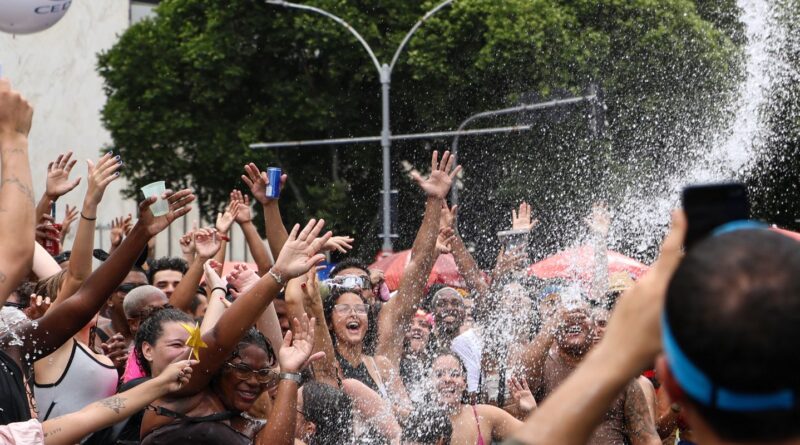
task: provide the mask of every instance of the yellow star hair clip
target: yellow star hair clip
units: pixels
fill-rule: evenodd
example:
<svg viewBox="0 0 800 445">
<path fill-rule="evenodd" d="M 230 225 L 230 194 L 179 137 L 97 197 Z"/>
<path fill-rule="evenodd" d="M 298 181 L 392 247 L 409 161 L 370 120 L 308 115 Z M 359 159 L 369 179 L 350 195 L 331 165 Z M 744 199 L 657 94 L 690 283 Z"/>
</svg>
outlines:
<svg viewBox="0 0 800 445">
<path fill-rule="evenodd" d="M 191 347 L 189 356 L 191 357 L 193 355 L 195 359 L 199 361 L 199 348 L 207 348 L 208 346 L 202 339 L 198 323 L 196 322 L 194 326 L 185 323 L 181 323 L 181 326 L 188 331 L 190 335 L 185 344 Z"/>
</svg>

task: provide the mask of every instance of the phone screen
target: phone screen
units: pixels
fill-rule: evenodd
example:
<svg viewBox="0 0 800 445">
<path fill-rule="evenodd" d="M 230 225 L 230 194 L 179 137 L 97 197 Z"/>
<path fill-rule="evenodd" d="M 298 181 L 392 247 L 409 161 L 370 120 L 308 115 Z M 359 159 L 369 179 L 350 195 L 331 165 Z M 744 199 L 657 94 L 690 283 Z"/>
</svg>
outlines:
<svg viewBox="0 0 800 445">
<path fill-rule="evenodd" d="M 525 248 L 528 244 L 529 234 L 529 230 L 507 230 L 498 232 L 497 235 L 501 243 L 504 247 L 506 253 L 521 247 Z"/>
<path fill-rule="evenodd" d="M 689 186 L 683 190 L 682 200 L 688 223 L 687 234 L 684 242 L 685 248 L 689 249 L 699 241 L 708 236 L 713 230 L 722 225 L 732 221 L 749 219 L 750 215 L 749 203 L 745 186 L 739 183 L 726 183 Z"/>
</svg>

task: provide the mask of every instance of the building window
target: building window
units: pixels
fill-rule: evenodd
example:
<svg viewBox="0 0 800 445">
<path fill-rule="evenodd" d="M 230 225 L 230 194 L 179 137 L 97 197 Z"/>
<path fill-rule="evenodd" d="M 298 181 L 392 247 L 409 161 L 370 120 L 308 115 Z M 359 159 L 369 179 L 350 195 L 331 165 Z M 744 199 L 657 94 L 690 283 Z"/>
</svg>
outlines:
<svg viewBox="0 0 800 445">
<path fill-rule="evenodd" d="M 132 25 L 144 19 L 155 15 L 154 8 L 158 5 L 158 0 L 132 0 L 130 3 L 130 24 Z"/>
</svg>

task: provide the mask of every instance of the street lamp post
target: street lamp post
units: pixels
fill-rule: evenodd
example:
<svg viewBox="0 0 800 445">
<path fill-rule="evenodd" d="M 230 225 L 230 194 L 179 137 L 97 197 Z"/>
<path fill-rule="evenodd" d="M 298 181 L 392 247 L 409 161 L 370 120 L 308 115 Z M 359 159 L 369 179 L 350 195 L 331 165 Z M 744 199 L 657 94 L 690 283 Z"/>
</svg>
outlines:
<svg viewBox="0 0 800 445">
<path fill-rule="evenodd" d="M 382 130 L 380 135 L 382 150 L 382 236 L 383 241 L 382 248 L 383 252 L 393 252 L 392 238 L 397 235 L 392 234 L 391 221 L 391 143 L 392 139 L 390 125 L 390 97 L 391 75 L 398 59 L 402 51 L 411 37 L 425 21 L 445 7 L 451 4 L 455 0 L 446 0 L 427 12 L 407 33 L 396 50 L 389 64 L 379 62 L 372 49 L 363 37 L 349 24 L 341 18 L 327 11 L 316 7 L 288 2 L 281 0 L 265 0 L 270 4 L 313 12 L 328 17 L 346 28 L 361 44 L 365 49 L 378 72 L 382 95 Z"/>
</svg>

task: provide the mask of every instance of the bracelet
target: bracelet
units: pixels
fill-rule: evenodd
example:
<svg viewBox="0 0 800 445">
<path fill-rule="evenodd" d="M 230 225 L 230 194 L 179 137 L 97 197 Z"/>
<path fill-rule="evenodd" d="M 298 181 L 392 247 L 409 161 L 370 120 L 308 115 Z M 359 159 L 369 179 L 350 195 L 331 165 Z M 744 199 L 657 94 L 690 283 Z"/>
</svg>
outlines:
<svg viewBox="0 0 800 445">
<path fill-rule="evenodd" d="M 285 282 L 282 277 L 280 273 L 275 273 L 272 267 L 267 273 L 276 280 L 277 284 L 281 286 L 285 286 Z"/>
<path fill-rule="evenodd" d="M 218 286 L 213 288 L 212 287 L 211 293 L 216 292 L 214 291 L 220 290 L 227 294 L 228 292 L 227 288 Z"/>
<path fill-rule="evenodd" d="M 283 372 L 279 373 L 279 379 L 290 380 L 296 382 L 298 385 L 303 383 L 302 382 L 302 376 L 300 373 L 294 372 Z"/>
<path fill-rule="evenodd" d="M 91 218 L 85 216 L 81 210 L 80 215 L 83 219 L 85 219 L 89 221 L 96 221 L 97 219 L 97 217 Z"/>
</svg>

